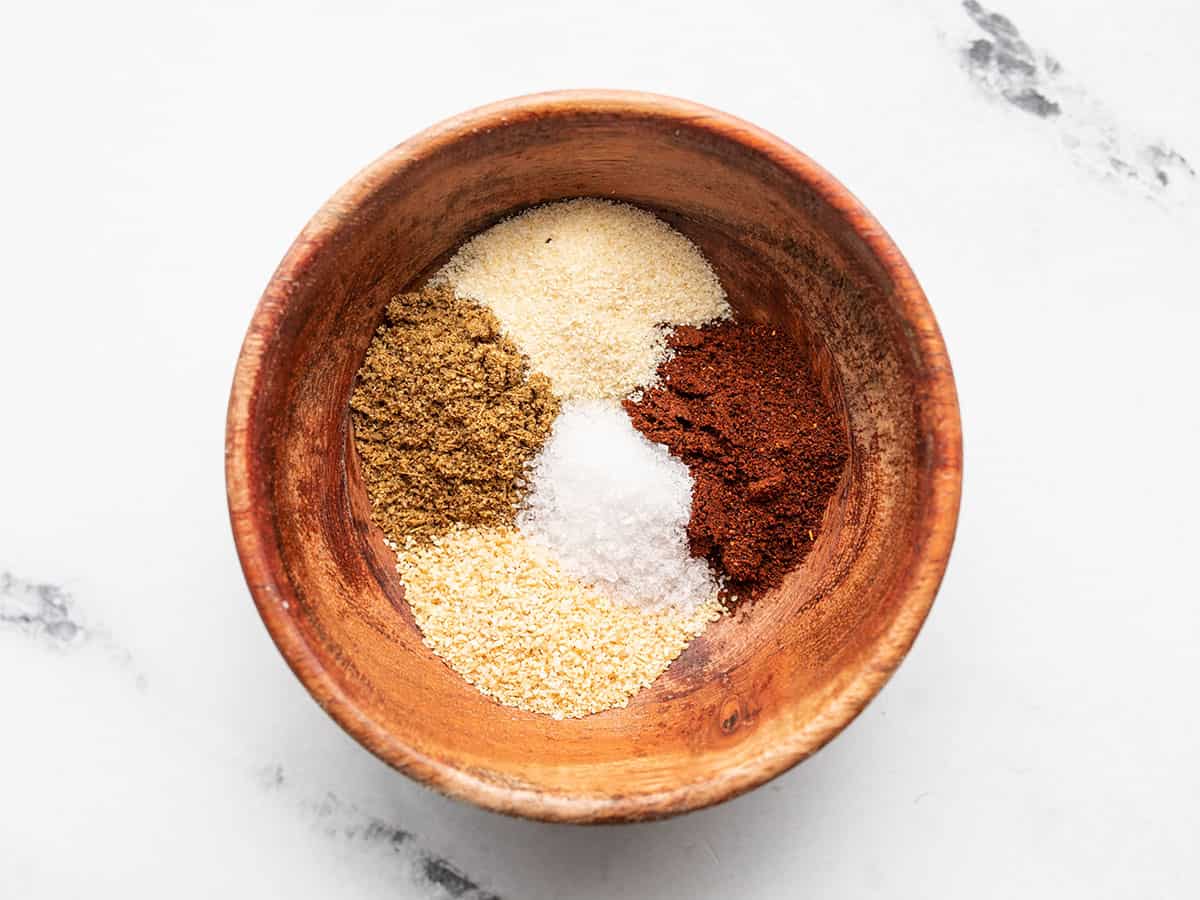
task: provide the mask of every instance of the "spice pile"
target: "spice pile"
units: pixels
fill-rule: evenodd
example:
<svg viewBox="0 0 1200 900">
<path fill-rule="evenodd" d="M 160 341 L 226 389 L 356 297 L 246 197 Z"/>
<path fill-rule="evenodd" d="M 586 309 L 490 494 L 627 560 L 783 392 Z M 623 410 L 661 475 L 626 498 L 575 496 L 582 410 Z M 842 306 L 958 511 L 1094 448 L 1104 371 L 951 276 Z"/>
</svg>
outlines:
<svg viewBox="0 0 1200 900">
<path fill-rule="evenodd" d="M 827 501 L 836 487 L 847 457 L 845 440 L 795 342 L 768 325 L 722 322 L 708 329 L 678 328 L 669 341 L 675 355 L 660 368 L 661 384 L 622 404 L 638 430 L 687 464 L 695 480 L 692 514 L 687 529 L 692 554 L 707 560 L 724 575 L 726 589 L 739 597 L 753 599 L 779 583 L 802 559 L 815 539 Z"/>
<path fill-rule="evenodd" d="M 654 380 L 657 368 L 666 356 L 666 333 L 671 325 L 699 325 L 727 317 L 730 311 L 722 287 L 707 261 L 692 242 L 646 211 L 622 204 L 592 198 L 544 205 L 500 223 L 467 242 L 433 280 L 451 285 L 459 296 L 473 298 L 493 312 L 506 333 L 528 354 L 533 370 L 548 376 L 559 398 L 619 399 Z"/>
<path fill-rule="evenodd" d="M 652 443 L 631 427 L 630 419 L 618 405 L 596 401 L 577 401 L 566 404 L 554 427 L 553 436 L 534 463 L 531 491 L 518 521 L 522 533 L 552 552 L 566 572 L 614 597 L 650 608 L 673 606 L 689 607 L 715 593 L 718 586 L 705 560 L 692 557 L 689 551 L 687 531 L 692 504 L 693 482 L 687 466 L 671 456 L 666 447 Z"/>
<path fill-rule="evenodd" d="M 423 546 L 411 541 L 400 551 L 398 569 L 406 589 L 406 597 L 428 645 L 470 683 L 502 703 L 555 717 L 580 716 L 624 705 L 635 692 L 649 685 L 706 625 L 720 616 L 720 606 L 711 598 L 692 609 L 647 612 L 611 598 L 564 572 L 555 559 L 512 528 L 458 528 Z"/>
<path fill-rule="evenodd" d="M 370 345 L 350 401 L 355 427 L 355 442 L 376 521 L 390 537 L 429 537 L 457 523 L 485 526 L 511 523 L 520 495 L 520 485 L 527 465 L 546 439 L 560 407 L 544 375 L 530 373 L 527 361 L 509 338 L 502 337 L 494 315 L 477 305 L 457 298 L 448 288 L 427 288 L 421 292 L 397 296 L 386 306 L 384 322 Z"/>
<path fill-rule="evenodd" d="M 368 350 L 351 401 L 354 436 L 375 520 L 393 547 L 408 603 L 427 645 L 473 686 L 502 703 L 562 719 L 618 707 L 651 683 L 730 602 L 765 595 L 808 553 L 847 456 L 844 438 L 795 345 L 766 326 L 734 322 L 720 283 L 698 247 L 646 211 L 610 201 L 584 199 L 548 204 L 504 221 L 467 242 L 423 290 L 394 298 Z"/>
</svg>

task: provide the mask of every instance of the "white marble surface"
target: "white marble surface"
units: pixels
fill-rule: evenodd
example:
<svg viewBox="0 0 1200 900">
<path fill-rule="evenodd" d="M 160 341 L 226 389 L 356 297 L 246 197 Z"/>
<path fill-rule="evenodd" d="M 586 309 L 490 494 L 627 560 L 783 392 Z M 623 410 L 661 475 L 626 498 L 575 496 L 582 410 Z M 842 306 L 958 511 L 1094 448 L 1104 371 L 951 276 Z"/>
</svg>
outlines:
<svg viewBox="0 0 1200 900">
<path fill-rule="evenodd" d="M 1003 25 L 946 0 L 802 4 L 642 2 L 635 5 L 298 3 L 200 4 L 24 4 L 7 12 L 2 32 L 4 297 L 0 304 L 0 653 L 4 722 L 0 751 L 0 898 L 280 896 L 391 898 L 713 897 L 1190 897 L 1200 891 L 1200 727 L 1196 711 L 1200 606 L 1194 570 L 1197 500 L 1200 182 L 1172 152 L 1200 163 L 1200 6 L 1160 0 L 1125 5 L 995 0 L 1021 31 L 998 64 Z M 258 293 L 305 218 L 358 167 L 419 128 L 475 104 L 533 90 L 572 86 L 636 87 L 687 96 L 747 117 L 805 149 L 851 187 L 889 228 L 922 279 L 942 325 L 961 387 L 967 469 L 959 538 L 942 594 L 909 660 L 869 710 L 817 758 L 730 804 L 664 823 L 588 830 L 509 820 L 434 795 L 389 770 L 339 731 L 291 676 L 256 618 L 235 559 L 223 499 L 222 422 L 235 355 Z"/>
</svg>

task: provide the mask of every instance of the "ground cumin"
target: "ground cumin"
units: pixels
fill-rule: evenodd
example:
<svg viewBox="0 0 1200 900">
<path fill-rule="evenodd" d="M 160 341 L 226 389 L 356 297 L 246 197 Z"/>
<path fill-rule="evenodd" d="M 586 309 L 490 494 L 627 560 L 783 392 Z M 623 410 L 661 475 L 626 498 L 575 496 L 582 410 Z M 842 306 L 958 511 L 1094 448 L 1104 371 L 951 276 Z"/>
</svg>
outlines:
<svg viewBox="0 0 1200 900">
<path fill-rule="evenodd" d="M 370 344 L 350 400 L 355 442 L 375 520 L 390 539 L 400 544 L 406 537 L 425 540 L 453 525 L 492 526 L 512 525 L 521 496 L 525 467 L 547 439 L 559 406 L 544 375 L 530 374 L 528 360 L 501 334 L 494 314 L 442 287 L 397 296 L 387 306 L 384 320 Z"/>
<path fill-rule="evenodd" d="M 660 385 L 623 404 L 636 427 L 651 440 L 663 444 L 690 467 L 695 483 L 688 534 L 692 554 L 707 558 L 725 577 L 727 592 L 741 599 L 754 598 L 773 587 L 804 558 L 817 534 L 825 506 L 836 486 L 848 454 L 841 425 L 825 404 L 806 360 L 787 336 L 766 325 L 726 322 L 702 328 L 678 327 L 668 342 L 675 355 L 659 367 Z"/>
</svg>

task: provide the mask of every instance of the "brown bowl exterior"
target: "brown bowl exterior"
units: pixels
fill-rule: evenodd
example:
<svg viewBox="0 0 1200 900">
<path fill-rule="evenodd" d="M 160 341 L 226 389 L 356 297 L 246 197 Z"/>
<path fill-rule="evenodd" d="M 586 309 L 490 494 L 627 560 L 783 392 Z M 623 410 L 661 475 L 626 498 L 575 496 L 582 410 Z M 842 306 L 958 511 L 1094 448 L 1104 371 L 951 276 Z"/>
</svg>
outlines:
<svg viewBox="0 0 1200 900">
<path fill-rule="evenodd" d="M 290 666 L 316 699 L 348 732 L 389 764 L 439 790 L 501 812 L 560 822 L 632 821 L 671 815 L 722 801 L 767 781 L 816 751 L 847 725 L 879 690 L 909 649 L 931 606 L 953 542 L 961 486 L 961 435 L 954 381 L 939 330 L 921 288 L 889 236 L 848 191 L 802 153 L 756 127 L 697 104 L 637 92 L 579 91 L 529 96 L 484 107 L 435 126 L 392 150 L 353 179 L 317 213 L 288 252 L 258 304 L 238 361 L 228 413 L 226 448 L 227 498 L 240 559 L 260 615 Z M 523 206 L 575 196 L 611 197 L 652 209 L 697 242 L 712 262 L 740 316 L 784 327 L 810 355 L 828 398 L 843 418 L 852 454 L 814 549 L 780 589 L 714 625 L 627 708 L 562 722 L 495 704 L 472 689 L 423 645 L 382 537 L 371 524 L 351 439 L 347 404 L 354 377 L 387 299 L 426 274 L 465 238 Z"/>
</svg>

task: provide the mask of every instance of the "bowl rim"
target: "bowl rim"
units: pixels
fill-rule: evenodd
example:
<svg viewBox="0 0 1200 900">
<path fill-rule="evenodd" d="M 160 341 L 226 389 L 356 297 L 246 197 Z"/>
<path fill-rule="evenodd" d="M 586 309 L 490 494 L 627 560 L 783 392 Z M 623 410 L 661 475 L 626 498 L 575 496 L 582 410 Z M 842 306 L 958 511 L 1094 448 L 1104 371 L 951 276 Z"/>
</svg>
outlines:
<svg viewBox="0 0 1200 900">
<path fill-rule="evenodd" d="M 234 539 L 247 583 L 264 625 L 291 669 L 326 712 L 374 754 L 412 778 L 446 794 L 498 812 L 553 822 L 618 822 L 659 818 L 710 806 L 743 793 L 779 775 L 820 749 L 856 718 L 898 667 L 920 631 L 944 574 L 955 533 L 961 493 L 962 439 L 956 389 L 947 351 L 923 290 L 891 237 L 850 191 L 802 152 L 772 134 L 739 118 L 690 101 L 645 92 L 608 90 L 571 90 L 526 95 L 485 105 L 443 121 L 402 142 L 360 171 L 317 211 L 290 247 L 257 304 L 237 361 L 227 414 L 225 446 L 226 491 Z M 912 566 L 896 590 L 902 595 L 898 612 L 861 666 L 828 703 L 821 714 L 750 761 L 698 784 L 694 782 L 641 794 L 611 796 L 558 793 L 496 783 L 432 757 L 397 739 L 366 714 L 332 677 L 284 605 L 290 591 L 269 511 L 269 474 L 252 450 L 259 438 L 253 412 L 264 377 L 266 351 L 284 317 L 292 288 L 341 226 L 394 174 L 470 133 L 540 116 L 579 113 L 613 113 L 678 121 L 744 145 L 809 186 L 852 227 L 894 283 L 894 308 L 910 324 L 923 366 L 923 393 L 932 444 L 931 493 L 918 525 L 921 537 Z"/>
</svg>

